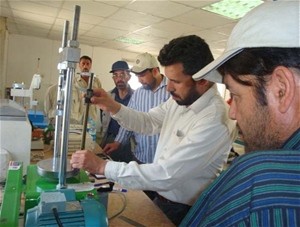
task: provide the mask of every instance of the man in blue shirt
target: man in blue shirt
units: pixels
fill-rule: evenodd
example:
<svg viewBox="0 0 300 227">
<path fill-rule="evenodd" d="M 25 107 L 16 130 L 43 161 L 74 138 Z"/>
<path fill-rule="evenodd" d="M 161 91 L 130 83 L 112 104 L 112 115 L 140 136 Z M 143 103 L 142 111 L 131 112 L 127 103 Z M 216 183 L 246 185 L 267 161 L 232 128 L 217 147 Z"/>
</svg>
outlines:
<svg viewBox="0 0 300 227">
<path fill-rule="evenodd" d="M 112 73 L 112 77 L 116 86 L 115 88 L 109 91 L 110 95 L 114 98 L 114 100 L 126 106 L 127 106 L 131 97 L 134 92 L 128 83 L 130 79 L 129 67 L 126 61 L 116 61 L 112 66 L 112 70 L 109 72 Z M 109 143 L 113 142 L 115 138 L 119 131 L 120 126 L 117 121 L 111 118 L 110 114 L 104 111 L 101 111 L 101 123 L 102 121 L 101 136 L 102 140 L 100 146 L 103 148 Z M 133 154 L 132 154 L 130 141 L 129 139 L 121 145 L 114 153 L 109 156 L 116 161 L 121 161 L 128 162 L 133 159 Z"/>
<path fill-rule="evenodd" d="M 143 112 L 148 112 L 152 108 L 159 105 L 167 100 L 170 96 L 169 92 L 167 92 L 166 87 L 167 86 L 166 79 L 160 72 L 158 64 L 155 57 L 148 53 L 144 53 L 137 56 L 134 65 L 131 70 L 138 78 L 142 86 L 134 92 L 129 102 L 128 107 Z M 159 136 L 159 134 L 153 135 L 150 136 L 126 130 L 125 128 L 121 127 L 115 139 L 114 143 L 110 143 L 105 146 L 103 150 L 106 153 L 110 155 L 119 149 L 120 145 L 125 144 L 129 141 L 132 136 L 133 136 L 136 145 L 134 150 L 134 154 L 138 162 L 143 163 L 152 163 L 154 156 Z"/>
<path fill-rule="evenodd" d="M 227 48 L 223 55 L 193 76 L 195 80 L 205 79 L 225 83 L 231 94 L 232 101 L 229 114 L 232 119 L 236 119 L 243 136 L 247 153 L 234 161 L 227 171 L 223 172 L 198 199 L 180 225 L 183 226 L 300 226 L 300 69 L 300 28 L 299 24 L 300 12 L 300 1 L 295 1 L 267 2 L 253 10 L 242 19 L 233 30 L 228 42 Z"/>
</svg>

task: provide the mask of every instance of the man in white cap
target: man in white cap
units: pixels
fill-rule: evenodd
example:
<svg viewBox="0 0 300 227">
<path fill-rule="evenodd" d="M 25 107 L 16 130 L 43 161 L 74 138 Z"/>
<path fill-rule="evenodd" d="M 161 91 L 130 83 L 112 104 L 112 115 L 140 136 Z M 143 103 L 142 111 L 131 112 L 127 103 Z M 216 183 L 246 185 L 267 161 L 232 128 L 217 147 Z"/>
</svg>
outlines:
<svg viewBox="0 0 300 227">
<path fill-rule="evenodd" d="M 253 10 L 242 19 L 233 30 L 228 42 L 226 50 L 223 55 L 193 76 L 196 81 L 204 79 L 224 82 L 231 93 L 232 101 L 229 115 L 232 119 L 236 119 L 243 136 L 247 153 L 236 160 L 201 196 L 191 209 L 180 226 L 300 226 L 300 24 L 300 1 L 277 1 L 265 3 Z"/>
<path fill-rule="evenodd" d="M 128 107 L 142 112 L 146 112 L 164 102 L 170 97 L 170 93 L 166 89 L 167 85 L 166 78 L 161 73 L 157 62 L 154 56 L 148 53 L 144 53 L 137 56 L 135 60 L 135 64 L 131 70 L 137 76 L 139 81 L 142 85 L 142 87 L 137 89 L 132 96 L 129 102 Z M 106 145 L 103 150 L 106 154 L 110 155 L 120 148 L 120 146 L 127 143 L 132 138 L 135 144 L 133 152 L 132 160 L 134 160 L 141 164 L 144 163 L 152 163 L 154 158 L 156 148 L 159 137 L 159 134 L 152 135 L 148 135 L 130 131 L 122 127 L 120 127 L 118 134 L 116 137 L 114 142 Z M 144 191 L 150 199 L 154 199 L 156 194 L 151 191 Z"/>
<path fill-rule="evenodd" d="M 128 106 L 129 107 L 138 111 L 144 112 L 148 112 L 152 108 L 157 106 L 166 101 L 170 96 L 169 92 L 167 92 L 166 87 L 167 86 L 166 79 L 161 73 L 157 62 L 154 56 L 148 53 L 144 53 L 138 55 L 135 60 L 135 63 L 131 70 L 138 78 L 142 86 L 135 91 L 130 100 Z M 141 163 L 152 163 L 154 156 L 159 136 L 159 134 L 153 135 L 151 136 L 130 131 L 129 131 L 122 127 L 120 127 L 118 134 L 116 137 L 114 142 L 106 145 L 103 150 L 105 153 L 110 154 L 112 153 L 120 147 L 120 145 L 126 143 L 133 136 L 134 140 L 136 144 L 134 151 L 135 158 Z"/>
</svg>

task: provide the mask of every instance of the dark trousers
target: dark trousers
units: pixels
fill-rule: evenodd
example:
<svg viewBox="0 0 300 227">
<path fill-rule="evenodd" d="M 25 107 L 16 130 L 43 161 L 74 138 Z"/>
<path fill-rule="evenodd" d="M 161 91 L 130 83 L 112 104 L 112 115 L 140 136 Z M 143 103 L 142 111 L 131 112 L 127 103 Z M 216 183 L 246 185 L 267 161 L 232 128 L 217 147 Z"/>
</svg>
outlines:
<svg viewBox="0 0 300 227">
<path fill-rule="evenodd" d="M 127 163 L 135 159 L 135 155 L 134 157 L 132 150 L 131 152 L 131 145 L 129 140 L 128 143 L 124 144 L 124 145 L 122 144 L 116 151 L 112 152 L 109 156 L 110 156 L 112 160 L 121 162 L 125 162 Z M 105 145 L 109 143 L 113 143 L 115 139 L 116 135 L 110 134 L 108 134 L 105 139 L 101 144 L 101 146 L 103 149 Z"/>
<path fill-rule="evenodd" d="M 178 226 L 186 215 L 191 207 L 191 206 L 184 204 L 173 202 L 164 198 L 159 195 L 157 195 L 153 201 L 165 214 L 176 226 Z"/>
</svg>

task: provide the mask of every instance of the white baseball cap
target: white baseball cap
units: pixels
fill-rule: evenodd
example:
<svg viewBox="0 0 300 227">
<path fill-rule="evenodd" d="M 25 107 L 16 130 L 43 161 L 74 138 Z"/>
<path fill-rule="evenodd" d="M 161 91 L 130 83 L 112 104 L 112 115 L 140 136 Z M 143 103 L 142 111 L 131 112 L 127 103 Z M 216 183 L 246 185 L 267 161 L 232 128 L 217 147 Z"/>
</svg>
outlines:
<svg viewBox="0 0 300 227">
<path fill-rule="evenodd" d="M 132 72 L 135 73 L 139 73 L 145 71 L 146 69 L 150 69 L 158 67 L 158 63 L 154 56 L 146 52 L 146 53 L 141 54 L 137 56 L 135 60 L 135 64 L 131 69 Z"/>
<path fill-rule="evenodd" d="M 300 1 L 295 0 L 293 1 L 280 1 L 266 2 L 255 8 L 243 17 L 234 28 L 228 40 L 225 52 L 219 57 L 195 74 L 193 76 L 194 80 L 206 79 L 218 83 L 222 83 L 222 76 L 218 73 L 216 69 L 228 60 L 239 53 L 245 48 L 267 47 L 300 48 Z"/>
</svg>

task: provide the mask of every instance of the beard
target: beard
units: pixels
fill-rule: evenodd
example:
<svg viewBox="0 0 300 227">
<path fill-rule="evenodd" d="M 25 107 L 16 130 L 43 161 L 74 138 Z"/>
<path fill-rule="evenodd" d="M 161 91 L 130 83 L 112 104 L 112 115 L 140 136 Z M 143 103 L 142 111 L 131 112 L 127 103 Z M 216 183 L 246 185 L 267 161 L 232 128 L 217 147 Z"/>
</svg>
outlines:
<svg viewBox="0 0 300 227">
<path fill-rule="evenodd" d="M 126 88 L 126 84 L 123 82 L 120 82 L 116 83 L 116 87 L 119 89 L 122 89 Z"/>
<path fill-rule="evenodd" d="M 152 90 L 155 86 L 157 82 L 157 81 L 154 77 L 152 73 L 152 80 L 148 83 L 146 83 L 142 84 L 143 88 L 147 90 Z"/>
<path fill-rule="evenodd" d="M 245 152 L 248 152 L 260 150 L 271 150 L 278 149 L 282 146 L 283 142 L 279 138 L 280 133 L 278 128 L 274 127 L 276 123 L 272 118 L 268 106 L 261 106 L 258 103 L 252 111 L 251 117 L 244 121 L 243 127 L 240 127 L 241 132 L 244 140 L 245 146 Z"/>
<path fill-rule="evenodd" d="M 182 105 L 189 106 L 195 102 L 201 95 L 197 92 L 195 87 L 192 87 L 188 93 L 185 98 L 182 98 L 174 93 L 174 92 L 171 91 L 170 93 L 178 105 Z"/>
<path fill-rule="evenodd" d="M 148 84 L 142 84 L 142 87 L 146 90 L 152 90 L 152 87 Z"/>
</svg>

